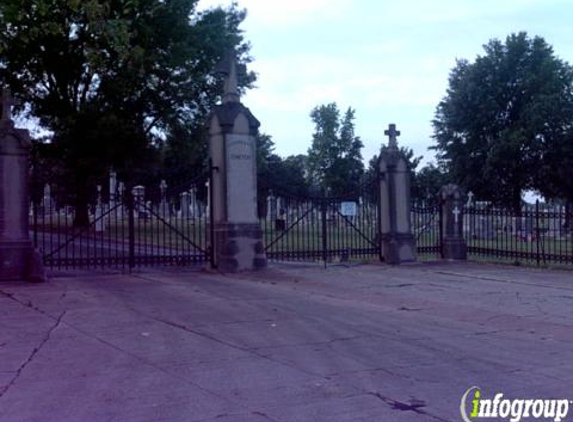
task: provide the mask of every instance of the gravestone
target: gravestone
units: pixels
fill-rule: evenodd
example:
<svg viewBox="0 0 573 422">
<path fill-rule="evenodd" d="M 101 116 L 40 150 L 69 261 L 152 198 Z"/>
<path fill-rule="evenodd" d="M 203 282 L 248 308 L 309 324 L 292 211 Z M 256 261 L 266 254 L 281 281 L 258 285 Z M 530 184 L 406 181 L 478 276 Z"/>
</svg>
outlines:
<svg viewBox="0 0 573 422">
<path fill-rule="evenodd" d="M 135 215 L 136 218 L 142 218 L 142 219 L 146 217 L 145 200 L 145 187 L 140 185 L 139 185 L 132 188 L 132 193 L 134 201 L 134 205 Z"/>
<path fill-rule="evenodd" d="M 449 184 L 442 187 L 440 191 L 440 197 L 442 201 L 442 230 L 443 236 L 442 251 L 444 259 L 453 260 L 463 260 L 467 259 L 467 248 L 465 240 L 463 236 L 463 224 L 464 220 L 462 194 L 460 189 L 457 185 Z"/>
<path fill-rule="evenodd" d="M 55 204 L 53 199 L 51 195 L 51 188 L 49 184 L 45 184 L 44 188 L 41 207 L 44 215 L 52 215 L 56 210 Z"/>
<path fill-rule="evenodd" d="M 170 217 L 170 212 L 169 205 L 167 201 L 167 184 L 165 180 L 161 180 L 160 187 L 160 202 L 159 206 L 158 213 L 160 217 L 165 219 Z"/>
<path fill-rule="evenodd" d="M 274 196 L 272 190 L 267 198 L 267 212 L 268 218 L 272 221 L 274 221 L 277 217 L 277 198 Z"/>
<path fill-rule="evenodd" d="M 116 206 L 117 194 L 117 174 L 114 170 L 110 172 L 109 183 L 109 208 L 112 209 Z"/>
<path fill-rule="evenodd" d="M 218 69 L 225 75 L 224 93 L 221 104 L 214 108 L 209 118 L 210 154 L 214 170 L 211 182 L 212 210 L 214 223 L 212 244 L 213 250 L 213 265 L 222 271 L 229 272 L 260 269 L 266 266 L 266 259 L 262 237 L 262 232 L 257 214 L 256 143 L 255 139 L 260 123 L 240 101 L 237 83 L 238 66 L 234 54 L 229 54 Z"/>
<path fill-rule="evenodd" d="M 390 124 L 388 130 L 384 132 L 389 138 L 388 146 L 382 148 L 379 159 L 380 181 L 380 199 L 381 221 L 380 234 L 381 252 L 386 263 L 393 264 L 415 261 L 416 257 L 415 241 L 411 228 L 410 212 L 411 208 L 410 189 L 410 174 L 405 155 L 398 149 L 397 138 L 400 134 L 394 124 Z"/>
<path fill-rule="evenodd" d="M 104 232 L 106 227 L 106 221 L 104 207 L 102 199 L 102 187 L 98 184 L 97 189 L 98 194 L 96 206 L 94 215 L 95 225 L 95 232 Z"/>
<path fill-rule="evenodd" d="M 466 205 L 466 207 L 473 207 L 474 203 L 474 197 L 475 197 L 474 193 L 470 191 L 467 196 L 468 198 Z"/>
<path fill-rule="evenodd" d="M 200 213 L 199 212 L 199 206 L 197 198 L 197 189 L 196 187 L 192 187 L 189 192 L 190 194 L 190 213 L 192 218 L 198 218 Z"/>
<path fill-rule="evenodd" d="M 191 194 L 188 192 L 182 192 L 180 195 L 180 206 L 179 217 L 182 219 L 190 219 L 191 217 L 190 207 L 191 205 Z"/>
<path fill-rule="evenodd" d="M 125 218 L 127 215 L 127 211 L 125 206 L 126 192 L 126 187 L 124 182 L 119 182 L 118 185 L 116 200 L 120 201 L 121 205 L 119 207 L 117 211 L 117 216 L 120 220 L 121 219 Z"/>
<path fill-rule="evenodd" d="M 275 230 L 281 232 L 286 230 L 286 211 L 284 208 L 280 208 L 278 214 L 278 215 L 275 221 Z"/>
<path fill-rule="evenodd" d="M 11 107 L 16 104 L 8 90 L 4 90 L 1 95 L 0 132 L 0 280 L 25 280 L 38 282 L 47 280 L 40 254 L 34 250 L 29 231 L 29 204 L 30 206 L 28 159 L 31 146 L 31 139 L 27 130 L 15 128 L 11 115 Z"/>
</svg>

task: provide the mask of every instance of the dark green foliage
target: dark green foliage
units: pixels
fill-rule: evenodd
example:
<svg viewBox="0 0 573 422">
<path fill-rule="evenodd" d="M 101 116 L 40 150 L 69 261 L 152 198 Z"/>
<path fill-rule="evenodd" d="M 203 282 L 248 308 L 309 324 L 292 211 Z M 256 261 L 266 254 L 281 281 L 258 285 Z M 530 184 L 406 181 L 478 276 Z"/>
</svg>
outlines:
<svg viewBox="0 0 573 422">
<path fill-rule="evenodd" d="M 311 117 L 315 125 L 315 130 L 311 147 L 308 151 L 308 177 L 311 185 L 320 188 L 325 189 L 334 194 L 339 194 L 354 190 L 359 186 L 364 170 L 361 153 L 363 144 L 359 137 L 355 136 L 354 125 L 355 111 L 349 107 L 341 120 L 336 102 L 331 104 L 318 106 L 312 110 Z"/>
<path fill-rule="evenodd" d="M 438 193 L 443 186 L 451 182 L 449 174 L 442 167 L 429 163 L 423 167 L 413 175 L 411 188 L 412 190 L 412 199 L 415 201 L 423 201 L 429 204 L 435 204 L 438 200 Z"/>
<path fill-rule="evenodd" d="M 547 153 L 562 135 L 573 123 L 573 72 L 571 66 L 556 57 L 551 47 L 540 37 L 530 38 L 524 33 L 510 35 L 504 43 L 494 39 L 484 46 L 485 54 L 478 57 L 473 64 L 461 59 L 451 72 L 447 94 L 437 108 L 434 124 L 436 147 L 439 159 L 455 181 L 467 190 L 473 191 L 479 198 L 493 201 L 519 210 L 521 206 L 521 195 L 524 190 L 544 186 L 556 175 L 549 175 L 543 180 L 536 177 L 543 162 L 551 167 L 563 165 L 559 156 L 555 162 L 547 162 Z"/>
<path fill-rule="evenodd" d="M 68 188 L 76 191 L 76 207 L 86 208 L 84 193 L 92 183 L 112 167 L 133 178 L 139 178 L 138 173 L 148 175 L 161 172 L 161 149 L 167 136 L 167 145 L 164 154 L 167 166 L 173 164 L 174 156 L 193 151 L 204 155 L 204 147 L 196 145 L 204 140 L 201 135 L 203 121 L 220 94 L 222 85 L 221 77 L 212 70 L 227 50 L 235 49 L 243 61 L 247 60 L 248 44 L 244 43 L 238 26 L 246 14 L 234 6 L 227 10 L 214 9 L 199 13 L 195 11 L 197 0 L 3 0 L 0 4 L 0 24 L 4 29 L 0 34 L 0 83 L 9 86 L 17 97 L 23 100 L 29 116 L 38 118 L 42 128 L 53 132 L 52 142 L 67 173 L 74 176 Z M 202 160 L 192 153 L 187 162 L 179 157 L 175 167 L 193 166 Z M 248 86 L 255 78 L 251 73 L 241 80 L 242 87 Z M 78 224 L 85 224 L 85 212 L 80 212 Z"/>
</svg>

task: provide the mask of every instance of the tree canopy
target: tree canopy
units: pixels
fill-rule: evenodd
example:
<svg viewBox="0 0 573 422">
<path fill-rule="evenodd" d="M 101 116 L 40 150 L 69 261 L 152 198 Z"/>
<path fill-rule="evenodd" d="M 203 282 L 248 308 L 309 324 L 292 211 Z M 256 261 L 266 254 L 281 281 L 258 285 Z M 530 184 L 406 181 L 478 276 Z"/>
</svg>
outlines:
<svg viewBox="0 0 573 422">
<path fill-rule="evenodd" d="M 364 170 L 361 152 L 363 145 L 362 141 L 355 134 L 355 128 L 354 124 L 355 112 L 352 108 L 348 108 L 343 117 L 340 117 L 340 112 L 336 103 L 331 103 L 326 105 L 321 105 L 314 108 L 310 115 L 315 127 L 312 144 L 308 151 L 308 175 L 311 185 L 329 190 L 336 194 L 355 189 L 359 186 Z"/>
<path fill-rule="evenodd" d="M 557 156 L 551 158 L 549 153 L 556 144 L 569 145 L 563 136 L 573 126 L 573 71 L 570 65 L 556 57 L 551 46 L 541 37 L 529 38 L 525 32 L 508 36 L 504 42 L 494 39 L 484 46 L 485 54 L 477 57 L 473 64 L 466 60 L 459 60 L 451 72 L 447 94 L 438 106 L 433 124 L 436 143 L 435 147 L 441 164 L 461 186 L 476 193 L 478 197 L 511 207 L 517 210 L 521 208 L 521 194 L 526 189 L 541 189 L 557 176 L 545 171 L 545 177 L 541 177 L 541 166 L 561 166 L 563 157 Z"/>
<path fill-rule="evenodd" d="M 67 177 L 69 184 L 75 184 L 76 200 L 85 204 L 83 193 L 94 177 L 113 166 L 119 170 L 147 167 L 159 159 L 158 152 L 167 135 L 172 147 L 185 142 L 197 142 L 197 137 L 181 129 L 198 128 L 221 91 L 221 77 L 212 71 L 225 52 L 234 49 L 244 63 L 249 47 L 238 28 L 246 13 L 233 6 L 226 10 L 220 8 L 196 12 L 197 0 L 3 0 L 0 5 L 0 83 L 7 85 L 24 104 L 22 111 L 29 117 L 37 118 L 41 127 L 52 132 L 52 142 L 63 167 L 73 178 Z M 241 86 L 248 86 L 254 77 L 251 73 L 241 80 Z"/>
</svg>

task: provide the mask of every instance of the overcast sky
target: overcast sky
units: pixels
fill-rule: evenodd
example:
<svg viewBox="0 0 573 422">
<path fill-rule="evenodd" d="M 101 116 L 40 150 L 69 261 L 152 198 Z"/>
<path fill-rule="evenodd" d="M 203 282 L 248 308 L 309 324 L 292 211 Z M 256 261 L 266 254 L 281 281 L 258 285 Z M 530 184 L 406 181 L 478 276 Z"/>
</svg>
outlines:
<svg viewBox="0 0 573 422">
<path fill-rule="evenodd" d="M 242 26 L 246 39 L 251 42 L 254 61 L 249 68 L 258 73 L 257 88 L 250 91 L 242 100 L 261 122 L 261 130 L 273 137 L 277 153 L 284 156 L 306 152 L 311 143 L 313 127 L 308 114 L 315 105 L 337 102 L 342 111 L 349 107 L 356 109 L 356 133 L 364 142 L 363 158 L 368 161 L 378 151 L 382 142 L 386 142 L 383 133 L 389 123 L 396 123 L 402 134 L 398 143 L 411 147 L 427 161 L 433 160 L 433 152 L 426 150 L 432 143 L 432 120 L 436 106 L 445 93 L 449 74 L 457 57 L 472 60 L 484 51 L 482 45 L 492 38 L 503 39 L 512 32 L 527 31 L 530 36 L 540 35 L 553 46 L 557 56 L 573 64 L 573 0 L 276 0 L 238 0 L 239 6 L 247 9 L 248 15 Z M 200 0 L 200 8 L 231 4 L 225 0 Z"/>
</svg>

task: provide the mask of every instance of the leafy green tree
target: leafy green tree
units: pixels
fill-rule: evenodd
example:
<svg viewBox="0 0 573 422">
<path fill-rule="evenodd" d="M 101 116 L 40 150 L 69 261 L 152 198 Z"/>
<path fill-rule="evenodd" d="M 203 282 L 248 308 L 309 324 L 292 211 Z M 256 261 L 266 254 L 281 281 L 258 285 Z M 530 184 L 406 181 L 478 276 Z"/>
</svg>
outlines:
<svg viewBox="0 0 573 422">
<path fill-rule="evenodd" d="M 302 155 L 292 156 L 286 157 L 285 159 L 274 153 L 274 143 L 269 135 L 262 133 L 257 136 L 257 166 L 258 188 L 258 211 L 260 218 L 267 214 L 267 198 L 272 191 L 276 194 L 285 194 L 297 196 L 302 196 L 308 194 L 308 183 L 305 176 L 306 170 L 306 156 Z"/>
<path fill-rule="evenodd" d="M 539 169 L 533 175 L 535 188 L 546 198 L 550 198 L 558 202 L 564 203 L 566 207 L 566 220 L 565 225 L 569 230 L 573 230 L 573 179 L 572 175 L 573 163 L 573 129 L 569 129 L 564 133 L 554 137 L 550 140 L 541 144 L 540 148 L 541 156 Z"/>
<path fill-rule="evenodd" d="M 536 187 L 533 176 L 540 165 L 540 158 L 545 145 L 551 145 L 573 122 L 573 73 L 570 65 L 556 57 L 550 45 L 541 37 L 529 38 L 525 32 L 508 36 L 504 42 L 494 39 L 484 46 L 485 54 L 477 57 L 474 63 L 463 60 L 458 61 L 450 75 L 448 92 L 438 106 L 433 124 L 438 158 L 458 184 L 474 193 L 480 198 L 510 207 L 519 213 L 521 208 L 521 197 L 524 190 Z"/>
<path fill-rule="evenodd" d="M 415 200 L 425 201 L 429 203 L 437 201 L 439 192 L 442 186 L 450 183 L 450 177 L 446 170 L 442 167 L 429 163 L 416 172 L 415 173 L 412 180 L 412 198 Z"/>
<path fill-rule="evenodd" d="M 176 137 L 181 127 L 198 127 L 193 124 L 204 118 L 221 91 L 221 77 L 212 70 L 226 51 L 234 48 L 243 60 L 247 60 L 248 47 L 238 27 L 245 14 L 235 7 L 196 12 L 197 0 L 3 0 L 0 4 L 0 24 L 4 29 L 0 34 L 0 82 L 10 87 L 17 97 L 23 100 L 27 116 L 37 118 L 42 128 L 53 132 L 52 142 L 67 173 L 65 180 L 74 193 L 76 209 L 76 225 L 87 225 L 87 191 L 110 166 L 124 172 L 124 178 L 133 175 L 133 168 L 142 168 L 158 162 L 158 153 L 166 133 Z M 240 82 L 247 87 L 253 79 L 252 73 Z"/>
<path fill-rule="evenodd" d="M 411 173 L 412 182 L 415 177 L 415 171 L 417 167 L 423 158 L 423 156 L 415 156 L 413 149 L 407 147 L 401 146 L 399 148 L 402 154 L 405 158 L 407 163 L 408 168 Z M 368 168 L 363 177 L 363 183 L 367 183 L 377 178 L 380 171 L 379 168 L 379 155 L 376 154 L 370 159 Z M 378 184 L 371 185 L 371 196 L 375 198 L 378 194 L 377 192 L 379 189 Z"/>
<path fill-rule="evenodd" d="M 354 122 L 356 112 L 350 107 L 341 120 L 339 110 L 335 102 L 330 104 L 318 106 L 313 109 L 310 115 L 315 125 L 315 130 L 311 147 L 308 151 L 308 175 L 311 185 L 326 189 L 335 194 L 353 190 L 359 186 L 364 170 L 361 153 L 363 143 L 355 134 Z"/>
</svg>

